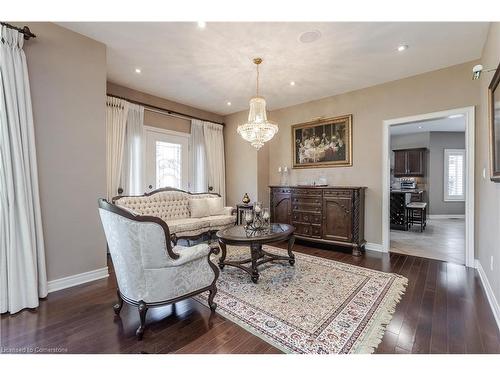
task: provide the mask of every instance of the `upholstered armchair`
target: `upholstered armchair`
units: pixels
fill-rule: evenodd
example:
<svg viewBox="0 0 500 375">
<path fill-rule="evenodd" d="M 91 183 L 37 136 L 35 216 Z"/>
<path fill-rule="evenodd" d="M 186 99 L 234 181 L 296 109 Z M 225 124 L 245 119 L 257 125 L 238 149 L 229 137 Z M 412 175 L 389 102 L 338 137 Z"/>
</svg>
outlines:
<svg viewBox="0 0 500 375">
<path fill-rule="evenodd" d="M 212 248 L 208 245 L 203 243 L 192 247 L 172 246 L 168 225 L 161 219 L 157 217 L 136 215 L 103 199 L 99 199 L 99 212 L 106 237 L 114 268 L 118 285 L 118 302 L 114 307 L 115 314 L 119 315 L 124 301 L 138 308 L 140 319 L 140 324 L 136 332 L 138 338 L 142 339 L 145 327 L 146 315 L 148 308 L 177 302 L 203 292 L 209 291 L 208 303 L 212 311 L 216 310 L 216 305 L 213 301 L 217 291 L 216 284 L 219 274 L 218 268 L 210 259 L 210 255 L 218 253 L 218 248 Z"/>
</svg>

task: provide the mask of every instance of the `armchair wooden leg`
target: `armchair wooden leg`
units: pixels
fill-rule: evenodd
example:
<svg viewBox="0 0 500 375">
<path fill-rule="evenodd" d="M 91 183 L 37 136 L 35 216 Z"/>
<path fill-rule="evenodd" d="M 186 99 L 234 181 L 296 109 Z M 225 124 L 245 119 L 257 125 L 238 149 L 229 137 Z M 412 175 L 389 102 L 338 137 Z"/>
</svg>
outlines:
<svg viewBox="0 0 500 375">
<path fill-rule="evenodd" d="M 117 289 L 117 293 L 118 301 L 113 307 L 114 311 L 116 315 L 119 315 L 121 310 L 123 306 L 123 300 L 120 294 L 119 289 Z"/>
<path fill-rule="evenodd" d="M 217 306 L 217 304 L 213 302 L 215 296 L 217 292 L 217 289 L 215 285 L 213 285 L 213 286 L 209 291 L 208 303 L 211 310 L 214 311 L 216 310 Z"/>
<path fill-rule="evenodd" d="M 142 340 L 143 334 L 144 334 L 146 318 L 146 314 L 148 309 L 145 302 L 141 300 L 139 303 L 138 307 L 140 318 L 140 325 L 137 330 L 136 334 L 139 340 Z"/>
</svg>

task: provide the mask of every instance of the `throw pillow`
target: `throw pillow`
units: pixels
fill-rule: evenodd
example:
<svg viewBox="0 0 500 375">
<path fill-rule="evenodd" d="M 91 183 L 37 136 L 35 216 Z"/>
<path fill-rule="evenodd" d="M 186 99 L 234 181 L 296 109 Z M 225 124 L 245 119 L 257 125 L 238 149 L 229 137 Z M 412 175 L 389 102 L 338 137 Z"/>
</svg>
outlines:
<svg viewBox="0 0 500 375">
<path fill-rule="evenodd" d="M 214 198 L 207 198 L 209 210 L 211 216 L 216 215 L 220 215 L 224 213 L 223 203 L 222 202 L 222 198 L 220 197 L 216 197 Z"/>
<path fill-rule="evenodd" d="M 199 218 L 203 217 L 210 216 L 210 213 L 208 204 L 207 199 L 203 198 L 195 198 L 189 200 L 191 215 L 192 218 Z"/>
</svg>

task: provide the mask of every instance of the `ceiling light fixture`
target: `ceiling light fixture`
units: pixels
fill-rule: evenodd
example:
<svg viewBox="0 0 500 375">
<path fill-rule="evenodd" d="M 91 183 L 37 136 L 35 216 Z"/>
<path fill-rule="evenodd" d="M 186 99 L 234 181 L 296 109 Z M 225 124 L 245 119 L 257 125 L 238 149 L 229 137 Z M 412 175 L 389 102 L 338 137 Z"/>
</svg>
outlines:
<svg viewBox="0 0 500 375">
<path fill-rule="evenodd" d="M 295 86 L 295 82 L 293 81 L 291 81 L 290 84 L 290 86 Z"/>
<path fill-rule="evenodd" d="M 204 21 L 199 21 L 197 22 L 198 28 L 203 29 L 206 27 L 206 22 Z"/>
<path fill-rule="evenodd" d="M 225 104 L 227 104 L 227 106 L 231 106 L 233 104 L 229 101 Z"/>
<path fill-rule="evenodd" d="M 142 73 L 141 72 L 141 69 L 139 68 L 135 68 L 135 72 L 138 74 Z"/>
<path fill-rule="evenodd" d="M 405 51 L 407 48 L 408 50 L 408 45 L 406 44 L 402 44 L 398 46 L 397 50 L 400 52 Z"/>
<path fill-rule="evenodd" d="M 419 129 L 422 129 L 422 126 L 418 126 Z"/>
<path fill-rule="evenodd" d="M 278 131 L 278 127 L 276 123 L 267 120 L 266 103 L 265 99 L 259 95 L 259 66 L 262 62 L 262 58 L 254 58 L 253 61 L 256 66 L 257 73 L 256 86 L 256 96 L 252 97 L 249 102 L 249 109 L 248 122 L 238 126 L 237 131 L 242 138 L 247 141 L 258 150 L 267 142 L 273 138 Z"/>
</svg>

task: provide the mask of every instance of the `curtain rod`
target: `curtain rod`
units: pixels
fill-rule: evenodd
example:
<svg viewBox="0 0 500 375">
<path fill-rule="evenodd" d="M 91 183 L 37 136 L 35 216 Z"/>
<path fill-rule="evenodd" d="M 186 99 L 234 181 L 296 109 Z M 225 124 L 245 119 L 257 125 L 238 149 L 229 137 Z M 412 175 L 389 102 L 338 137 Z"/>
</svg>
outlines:
<svg viewBox="0 0 500 375">
<path fill-rule="evenodd" d="M 143 106 L 147 109 L 152 109 L 162 114 L 169 115 L 173 117 L 178 117 L 188 119 L 194 119 L 214 123 L 219 124 L 224 126 L 224 123 L 219 122 L 206 119 L 197 117 L 179 112 L 159 107 L 145 103 L 133 100 L 108 93 L 107 95 L 116 98 L 120 99 L 136 104 Z"/>
<path fill-rule="evenodd" d="M 32 33 L 28 26 L 25 26 L 22 28 L 17 27 L 5 22 L 0 22 L 0 24 L 9 28 L 16 30 L 21 33 L 24 34 L 24 38 L 25 40 L 29 40 L 31 38 L 36 38 L 36 35 Z"/>
</svg>

